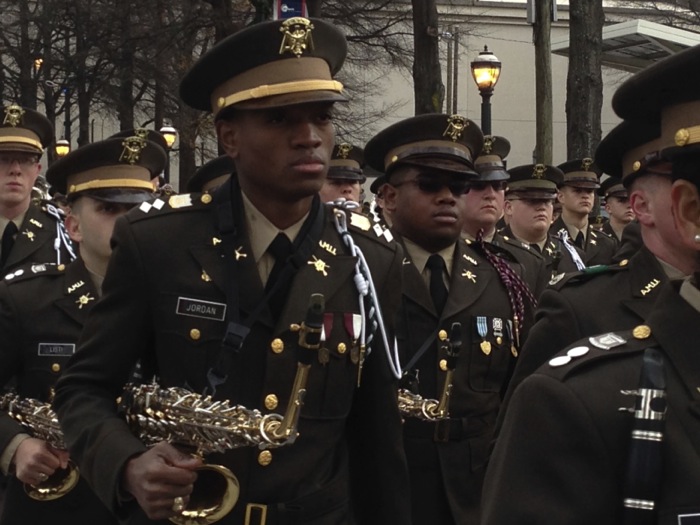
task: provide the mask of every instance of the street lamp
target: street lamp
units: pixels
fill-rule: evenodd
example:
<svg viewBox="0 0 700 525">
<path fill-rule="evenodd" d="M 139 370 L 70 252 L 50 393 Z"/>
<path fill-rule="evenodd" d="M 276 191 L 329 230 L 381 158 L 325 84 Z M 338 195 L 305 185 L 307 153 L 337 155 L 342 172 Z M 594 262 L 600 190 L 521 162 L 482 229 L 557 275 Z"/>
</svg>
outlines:
<svg viewBox="0 0 700 525">
<path fill-rule="evenodd" d="M 484 135 L 491 135 L 491 108 L 490 99 L 493 93 L 494 88 L 499 78 L 501 67 L 501 63 L 495 55 L 489 51 L 487 46 L 484 46 L 484 51 L 480 52 L 477 58 L 471 62 L 471 69 L 472 75 L 482 97 L 481 114 L 481 125 Z"/>
<path fill-rule="evenodd" d="M 166 124 L 161 127 L 159 131 L 163 136 L 165 140 L 168 149 L 167 154 L 167 161 L 166 166 L 164 172 L 164 181 L 166 184 L 170 182 L 170 152 L 172 149 L 174 144 L 178 137 L 178 133 L 176 128 L 169 124 Z"/>
<path fill-rule="evenodd" d="M 62 139 L 57 140 L 54 148 L 55 152 L 58 157 L 63 157 L 70 152 L 71 148 L 69 141 L 64 138 L 60 138 Z"/>
</svg>

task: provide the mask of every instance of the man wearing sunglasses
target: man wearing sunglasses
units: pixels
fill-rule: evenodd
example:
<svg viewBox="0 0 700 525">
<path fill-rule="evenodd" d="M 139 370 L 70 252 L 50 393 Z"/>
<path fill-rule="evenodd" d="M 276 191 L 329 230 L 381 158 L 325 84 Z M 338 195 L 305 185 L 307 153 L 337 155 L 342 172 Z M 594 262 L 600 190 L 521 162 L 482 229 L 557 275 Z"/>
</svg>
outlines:
<svg viewBox="0 0 700 525">
<path fill-rule="evenodd" d="M 54 206 L 44 205 L 40 206 L 32 202 L 32 190 L 41 170 L 40 158 L 44 150 L 53 140 L 53 127 L 47 118 L 36 111 L 12 104 L 2 108 L 0 128 L 0 234 L 2 238 L 0 249 L 0 268 L 3 276 L 11 270 L 27 262 L 44 262 L 67 263 L 74 257 L 70 243 L 62 224 L 62 219 Z"/>
<path fill-rule="evenodd" d="M 385 173 L 384 202 L 392 217 L 392 233 L 404 248 L 402 305 L 397 319 L 397 335 L 404 376 L 403 387 L 424 399 L 439 399 L 444 391 L 448 366 L 446 345 L 449 338 L 463 342 L 456 361 L 449 400 L 449 417 L 440 421 L 426 420 L 404 412 L 404 445 L 410 473 L 412 518 L 415 525 L 477 524 L 479 520 L 479 496 L 497 411 L 518 351 L 519 322 L 528 315 L 510 304 L 509 293 L 517 296 L 518 290 L 507 290 L 483 245 L 462 238 L 464 207 L 460 203 L 476 175 L 472 159 L 482 149 L 483 135 L 475 123 L 459 115 L 428 114 L 403 120 L 382 131 L 367 143 L 364 156 L 368 166 Z M 451 330 L 454 323 L 461 323 L 461 336 Z M 496 261 L 507 272 L 513 272 L 506 264 Z"/>
</svg>

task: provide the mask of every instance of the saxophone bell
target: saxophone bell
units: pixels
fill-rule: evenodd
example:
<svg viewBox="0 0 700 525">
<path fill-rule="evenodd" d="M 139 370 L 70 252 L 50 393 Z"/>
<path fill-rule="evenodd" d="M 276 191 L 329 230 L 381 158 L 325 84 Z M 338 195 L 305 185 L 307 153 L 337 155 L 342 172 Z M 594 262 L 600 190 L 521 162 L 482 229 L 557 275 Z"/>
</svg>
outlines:
<svg viewBox="0 0 700 525">
<path fill-rule="evenodd" d="M 38 501 L 50 501 L 58 499 L 70 492 L 77 484 L 80 478 L 78 467 L 70 460 L 66 469 L 58 469 L 44 481 L 37 485 L 33 485 L 25 483 L 24 486 L 25 493 L 31 498 Z"/>
</svg>

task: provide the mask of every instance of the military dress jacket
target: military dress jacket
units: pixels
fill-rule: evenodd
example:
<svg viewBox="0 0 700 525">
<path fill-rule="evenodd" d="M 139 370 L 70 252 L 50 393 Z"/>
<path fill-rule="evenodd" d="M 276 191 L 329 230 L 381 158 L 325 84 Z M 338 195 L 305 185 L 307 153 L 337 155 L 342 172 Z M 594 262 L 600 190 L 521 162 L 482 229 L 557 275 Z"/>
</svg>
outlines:
<svg viewBox="0 0 700 525">
<path fill-rule="evenodd" d="M 30 263 L 56 263 L 68 264 L 73 259 L 65 244 L 70 242 L 65 232 L 62 222 L 54 214 L 49 212 L 46 204 L 39 205 L 32 203 L 29 207 L 24 219 L 17 233 L 13 247 L 5 264 L 0 270 L 4 275 L 21 266 Z"/>
<path fill-rule="evenodd" d="M 407 366 L 425 343 L 429 343 L 428 349 L 417 362 L 418 376 L 417 392 L 424 398 L 439 399 L 445 380 L 444 361 L 447 353 L 439 344 L 441 329 L 449 335 L 452 323 L 461 322 L 463 342 L 456 366 L 449 404 L 449 420 L 438 423 L 409 418 L 404 422 L 404 441 L 411 479 L 411 501 L 414 525 L 445 524 L 471 525 L 479 523 L 479 497 L 495 420 L 508 379 L 517 356 L 517 344 L 511 322 L 513 314 L 505 287 L 477 244 L 461 239 L 455 249 L 447 302 L 441 315 L 437 315 L 428 287 L 418 270 L 409 258 L 404 259 L 404 279 L 402 308 L 397 330 L 402 365 Z M 412 369 L 407 374 L 416 376 Z"/>
<path fill-rule="evenodd" d="M 547 285 L 550 277 L 547 273 L 544 258 L 527 244 L 520 241 L 513 236 L 501 231 L 496 233 L 490 243 L 510 252 L 522 267 L 522 271 L 521 276 L 528 286 L 532 294 L 537 298 Z"/>
<path fill-rule="evenodd" d="M 297 270 L 279 318 L 275 319 L 265 307 L 237 352 L 232 353 L 227 380 L 217 388 L 214 397 L 268 414 L 283 414 L 288 404 L 297 367 L 298 325 L 305 319 L 311 293 L 321 293 L 325 298 L 323 351 L 312 361 L 299 424 L 299 436 L 293 444 L 272 450 L 246 447 L 204 458 L 229 468 L 240 481 L 240 501 L 219 523 L 241 525 L 248 509 L 257 524 L 264 508 L 268 525 L 276 523 L 340 524 L 409 523 L 407 477 L 394 377 L 390 374 L 386 353 L 376 338 L 359 374 L 353 317 L 360 314 L 357 290 L 353 280 L 357 260 L 348 250 L 334 224 L 332 208 L 321 207 L 322 230 L 307 262 Z M 234 253 L 223 254 L 221 208 L 243 206 L 235 177 L 212 194 L 185 194 L 145 203 L 118 219 L 112 239 L 113 249 L 101 299 L 92 312 L 76 353 L 56 388 L 55 405 L 71 451 L 99 497 L 128 523 L 151 523 L 135 502 L 120 498 L 121 474 L 128 460 L 146 449 L 115 410 L 115 403 L 136 361 L 141 359 L 145 371 L 152 370 L 163 387 L 178 386 L 200 393 L 208 389 L 207 375 L 220 355 L 227 319 L 227 272 L 234 272 L 242 323 L 263 299 L 263 288 L 244 224 L 236 223 Z M 348 219 L 351 235 L 372 268 L 374 283 L 386 313 L 390 341 L 394 338 L 391 317 L 400 300 L 401 248 L 372 232 L 368 218 L 353 213 Z"/>
<path fill-rule="evenodd" d="M 650 475 L 651 479 L 659 478 L 660 489 L 655 498 L 656 518 L 653 522 L 659 525 L 693 525 L 700 519 L 700 364 L 697 358 L 697 342 L 700 337 L 700 314 L 678 294 L 678 282 L 665 286 L 645 323 L 650 330 L 644 328 L 614 333 L 627 342 L 606 350 L 585 339 L 571 345 L 579 350 L 566 349 L 518 386 L 506 414 L 505 421 L 489 465 L 484 488 L 483 525 L 555 523 L 559 525 L 614 525 L 622 523 L 623 498 L 636 496 L 623 490 L 634 416 L 628 410 L 634 406 L 636 396 L 622 393 L 640 388 L 640 374 L 644 349 L 652 347 L 660 349 L 664 357 L 667 403 L 662 453 L 662 475 Z M 636 464 L 635 482 L 642 479 L 641 461 Z M 595 337 L 595 344 L 610 342 L 610 337 Z"/>
<path fill-rule="evenodd" d="M 5 386 L 12 378 L 19 396 L 49 403 L 54 385 L 76 347 L 77 342 L 88 314 L 99 296 L 81 259 L 68 265 L 42 264 L 27 265 L 10 272 L 0 284 L 0 382 Z M 115 519 L 90 489 L 83 478 L 73 490 L 59 499 L 39 502 L 28 497 L 21 482 L 11 475 L 0 525 L 48 523 L 71 525 L 77 523 L 117 523 Z M 29 433 L 4 413 L 0 418 L 0 450 L 4 450 L 17 433 Z"/>
<path fill-rule="evenodd" d="M 659 262 L 647 248 L 643 247 L 630 259 L 608 267 L 589 268 L 581 272 L 560 275 L 553 280 L 551 285 L 541 296 L 535 316 L 535 324 L 529 332 L 523 347 L 510 384 L 509 398 L 513 388 L 564 347 L 581 338 L 612 330 L 630 328 L 643 321 L 650 312 L 662 286 L 668 279 Z"/>
<path fill-rule="evenodd" d="M 543 249 L 536 244 L 529 245 L 532 252 L 539 254 L 544 260 L 545 272 L 546 278 L 545 288 L 551 278 L 559 273 L 574 272 L 579 270 L 570 252 L 561 239 L 549 233 Z M 502 235 L 511 239 L 517 239 L 508 225 L 500 231 Z M 577 247 L 570 242 L 567 244 L 577 252 L 583 261 L 584 256 L 583 252 Z"/>
<path fill-rule="evenodd" d="M 587 266 L 591 266 L 610 263 L 617 249 L 618 243 L 616 239 L 611 237 L 607 234 L 595 229 L 589 223 L 583 250 L 584 254 L 583 261 Z M 553 222 L 550 228 L 550 233 L 556 236 L 562 228 L 568 228 L 560 216 L 556 221 Z"/>
</svg>

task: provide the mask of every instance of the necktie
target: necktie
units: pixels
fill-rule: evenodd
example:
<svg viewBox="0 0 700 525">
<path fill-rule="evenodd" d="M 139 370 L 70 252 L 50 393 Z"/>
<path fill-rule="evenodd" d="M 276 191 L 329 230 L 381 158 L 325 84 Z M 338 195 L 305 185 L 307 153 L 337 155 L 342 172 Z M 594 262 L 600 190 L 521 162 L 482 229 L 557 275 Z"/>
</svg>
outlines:
<svg viewBox="0 0 700 525">
<path fill-rule="evenodd" d="M 3 232 L 0 250 L 0 267 L 4 267 L 6 262 L 8 259 L 13 246 L 15 241 L 15 236 L 18 232 L 18 228 L 14 222 L 10 221 L 5 228 L 4 232 Z"/>
<path fill-rule="evenodd" d="M 431 296 L 437 312 L 441 314 L 447 300 L 448 292 L 443 279 L 443 273 L 446 269 L 444 258 L 437 254 L 432 254 L 428 259 L 426 266 L 430 271 L 429 287 Z"/>
<path fill-rule="evenodd" d="M 287 236 L 283 233 L 279 233 L 268 247 L 267 252 L 274 257 L 275 263 L 268 278 L 265 288 L 266 293 L 272 289 L 279 278 L 281 273 L 293 251 L 293 245 Z M 291 275 L 290 278 L 286 279 L 277 286 L 268 300 L 268 304 L 275 317 L 278 317 L 285 302 L 291 279 Z"/>
<path fill-rule="evenodd" d="M 576 237 L 574 242 L 579 249 L 584 249 L 584 236 L 582 231 L 579 231 L 579 232 Z"/>
</svg>

